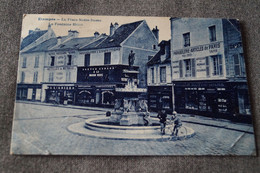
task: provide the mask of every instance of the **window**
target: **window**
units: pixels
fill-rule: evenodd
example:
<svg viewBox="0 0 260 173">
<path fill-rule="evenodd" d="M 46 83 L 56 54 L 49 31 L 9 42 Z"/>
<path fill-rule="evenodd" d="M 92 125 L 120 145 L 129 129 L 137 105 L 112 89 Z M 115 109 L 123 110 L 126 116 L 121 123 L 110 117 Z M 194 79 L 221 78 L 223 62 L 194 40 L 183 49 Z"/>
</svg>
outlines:
<svg viewBox="0 0 260 173">
<path fill-rule="evenodd" d="M 85 60 L 84 64 L 85 66 L 89 66 L 90 64 L 90 54 L 85 54 Z"/>
<path fill-rule="evenodd" d="M 39 56 L 36 56 L 35 59 L 35 63 L 34 67 L 37 68 L 39 67 Z"/>
<path fill-rule="evenodd" d="M 69 71 L 67 71 L 66 76 L 66 82 L 70 82 L 71 80 L 71 72 Z"/>
<path fill-rule="evenodd" d="M 245 66 L 243 54 L 235 54 L 234 56 L 233 54 L 234 62 L 234 68 L 235 76 L 243 76 L 247 75 L 245 73 Z"/>
<path fill-rule="evenodd" d="M 160 67 L 160 82 L 162 83 L 166 83 L 166 67 Z"/>
<path fill-rule="evenodd" d="M 184 47 L 189 47 L 190 45 L 190 33 L 189 32 L 184 34 L 183 35 L 184 43 Z"/>
<path fill-rule="evenodd" d="M 216 56 L 211 56 L 212 60 L 212 66 L 213 68 L 212 75 L 216 76 L 219 75 L 223 75 L 222 64 L 222 59 L 221 55 L 214 55 Z"/>
<path fill-rule="evenodd" d="M 153 49 L 156 49 L 156 45 L 153 45 Z"/>
<path fill-rule="evenodd" d="M 216 41 L 216 29 L 215 24 L 214 26 L 210 26 L 209 29 L 209 38 L 211 42 Z"/>
<path fill-rule="evenodd" d="M 49 82 L 53 82 L 54 74 L 55 73 L 51 72 L 49 74 Z"/>
<path fill-rule="evenodd" d="M 104 56 L 104 64 L 111 64 L 111 52 L 107 52 L 109 53 L 105 53 Z"/>
<path fill-rule="evenodd" d="M 37 82 L 38 78 L 38 72 L 34 72 L 33 82 Z"/>
<path fill-rule="evenodd" d="M 55 56 L 51 56 L 51 64 L 49 65 L 54 66 L 55 60 Z"/>
<path fill-rule="evenodd" d="M 72 65 L 72 55 L 68 55 L 68 60 L 67 65 Z"/>
<path fill-rule="evenodd" d="M 151 83 L 154 83 L 155 82 L 154 77 L 154 68 L 151 68 Z"/>
<path fill-rule="evenodd" d="M 185 71 L 185 77 L 195 77 L 196 76 L 195 73 L 196 73 L 195 68 L 195 59 L 186 59 L 185 61 L 184 59 Z"/>
<path fill-rule="evenodd" d="M 22 68 L 26 68 L 27 61 L 27 57 L 23 57 L 23 59 Z"/>
<path fill-rule="evenodd" d="M 25 80 L 25 72 L 22 72 L 21 75 L 21 82 L 22 84 Z"/>
</svg>

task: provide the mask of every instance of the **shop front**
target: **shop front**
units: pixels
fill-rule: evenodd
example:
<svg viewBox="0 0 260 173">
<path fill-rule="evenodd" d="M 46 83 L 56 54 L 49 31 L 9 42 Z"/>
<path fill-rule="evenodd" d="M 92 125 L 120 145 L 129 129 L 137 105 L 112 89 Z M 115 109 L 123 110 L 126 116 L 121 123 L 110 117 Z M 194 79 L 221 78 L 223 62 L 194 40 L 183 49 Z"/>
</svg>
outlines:
<svg viewBox="0 0 260 173">
<path fill-rule="evenodd" d="M 102 86 L 104 87 L 98 86 L 78 86 L 77 89 L 76 93 L 76 97 L 75 104 L 85 106 L 95 106 L 108 107 L 112 107 L 114 106 L 115 94 L 115 90 L 113 86 Z"/>
<path fill-rule="evenodd" d="M 177 112 L 182 113 L 202 115 L 210 117 L 221 118 L 236 120 L 243 120 L 251 118 L 247 91 L 246 84 L 232 83 L 223 80 L 221 81 L 198 81 L 194 82 L 190 81 L 180 82 L 182 81 L 173 82 L 174 88 L 175 104 L 175 108 Z"/>
<path fill-rule="evenodd" d="M 75 102 L 75 87 L 73 86 L 60 86 L 50 85 L 46 90 L 46 101 L 47 103 L 60 104 L 74 104 Z"/>
<path fill-rule="evenodd" d="M 41 99 L 41 88 L 42 88 L 41 84 L 18 84 L 17 86 L 17 90 L 16 99 L 19 100 L 38 101 L 42 100 Z"/>
<path fill-rule="evenodd" d="M 158 110 L 165 109 L 167 113 L 172 113 L 173 110 L 172 105 L 172 86 L 149 86 L 148 89 L 148 106 L 150 111 L 154 111 L 157 112 Z"/>
</svg>

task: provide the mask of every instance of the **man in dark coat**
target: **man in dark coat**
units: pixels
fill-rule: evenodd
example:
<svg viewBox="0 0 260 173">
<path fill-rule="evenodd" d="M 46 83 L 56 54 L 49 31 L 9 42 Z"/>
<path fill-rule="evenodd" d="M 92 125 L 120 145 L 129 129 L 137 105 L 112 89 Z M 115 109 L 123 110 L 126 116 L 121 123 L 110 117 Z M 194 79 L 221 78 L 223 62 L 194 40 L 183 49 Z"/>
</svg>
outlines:
<svg viewBox="0 0 260 173">
<path fill-rule="evenodd" d="M 163 108 L 163 110 L 158 112 L 157 118 L 159 118 L 161 127 L 161 132 L 163 136 L 165 134 L 166 122 L 167 115 L 165 110 Z"/>
</svg>

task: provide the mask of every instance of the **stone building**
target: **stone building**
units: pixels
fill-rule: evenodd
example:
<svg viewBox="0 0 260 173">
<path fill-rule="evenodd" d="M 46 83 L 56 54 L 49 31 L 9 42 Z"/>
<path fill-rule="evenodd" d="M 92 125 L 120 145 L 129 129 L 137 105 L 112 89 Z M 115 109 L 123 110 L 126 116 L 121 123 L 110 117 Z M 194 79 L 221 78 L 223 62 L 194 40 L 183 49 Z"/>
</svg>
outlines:
<svg viewBox="0 0 260 173">
<path fill-rule="evenodd" d="M 113 106 L 115 98 L 120 96 L 120 89 L 126 86 L 129 76 L 134 80 L 135 85 L 146 90 L 147 84 L 146 78 L 147 74 L 147 67 L 148 57 L 156 54 L 158 41 L 158 28 L 151 31 L 145 20 L 121 25 L 117 23 L 110 25 L 110 35 L 96 33 L 95 31 L 94 36 L 78 38 L 78 31 L 69 30 L 66 36 L 50 38 L 42 42 L 38 42 L 29 48 L 24 47 L 23 51 L 21 51 L 22 58 L 20 63 L 19 73 L 20 77 L 18 81 L 17 99 L 29 100 L 63 104 L 71 104 L 103 106 Z M 131 66 L 129 66 L 129 58 L 131 54 Z M 128 96 L 131 97 L 131 92 Z M 31 59 L 26 61 L 29 57 Z"/>
<path fill-rule="evenodd" d="M 46 52 L 48 48 L 54 46 L 57 42 L 55 34 L 49 25 L 47 30 L 40 30 L 36 28 L 35 30 L 30 30 L 28 35 L 23 40 L 22 38 L 21 47 L 19 61 L 18 75 L 17 80 L 17 92 L 16 97 L 18 100 L 22 100 L 41 101 L 41 91 L 43 79 L 43 70 L 45 62 Z"/>
<path fill-rule="evenodd" d="M 239 24 L 238 20 L 216 19 L 176 18 L 171 18 L 171 40 L 172 78 L 174 99 L 173 100 L 173 106 L 176 111 L 182 113 L 188 113 L 232 119 L 250 119 L 250 108 L 244 58 Z"/>
<path fill-rule="evenodd" d="M 120 97 L 119 90 L 127 84 L 129 76 L 133 77 L 135 82 L 139 88 L 147 88 L 147 67 L 148 57 L 156 54 L 157 48 L 158 40 L 147 24 L 145 20 L 124 24 L 120 26 L 116 23 L 110 25 L 110 35 L 98 44 L 97 42 L 84 46 L 79 49 L 79 62 L 77 81 L 77 96 L 76 103 L 85 105 L 89 105 L 112 106 L 116 97 Z M 129 65 L 129 58 L 130 54 L 134 56 L 134 64 L 130 69 Z M 131 97 L 131 93 L 129 93 L 129 97 Z"/>
<path fill-rule="evenodd" d="M 157 111 L 163 109 L 170 113 L 172 112 L 172 80 L 171 67 L 170 40 L 168 41 L 161 41 L 159 45 L 160 49 L 148 62 L 147 65 L 148 67 L 147 72 L 148 94 L 148 102 L 149 110 L 152 111 Z"/>
<path fill-rule="evenodd" d="M 57 37 L 57 44 L 47 50 L 46 59 L 44 66 L 44 79 L 42 83 L 42 101 L 61 104 L 74 104 L 76 98 L 75 93 L 76 95 L 77 72 L 77 67 L 81 65 L 81 61 L 79 57 L 79 49 L 84 46 L 89 45 L 87 44 L 97 43 L 103 40 L 107 36 L 103 34 L 101 35 L 96 31 L 93 36 L 89 37 L 84 37 L 78 38 L 78 31 L 69 30 L 67 36 Z"/>
</svg>

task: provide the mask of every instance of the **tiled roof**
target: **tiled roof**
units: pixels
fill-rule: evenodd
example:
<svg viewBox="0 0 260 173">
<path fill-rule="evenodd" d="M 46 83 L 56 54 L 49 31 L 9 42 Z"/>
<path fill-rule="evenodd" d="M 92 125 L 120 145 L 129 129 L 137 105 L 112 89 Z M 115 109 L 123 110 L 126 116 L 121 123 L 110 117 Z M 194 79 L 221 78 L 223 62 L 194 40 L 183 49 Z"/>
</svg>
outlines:
<svg viewBox="0 0 260 173">
<path fill-rule="evenodd" d="M 105 41 L 103 40 L 107 38 L 107 36 L 103 36 L 105 37 L 100 37 L 102 38 L 98 39 L 95 41 L 79 49 L 82 50 L 94 49 L 103 41 Z"/>
<path fill-rule="evenodd" d="M 41 52 L 49 50 L 49 49 L 57 44 L 57 38 L 53 38 L 49 39 L 43 42 L 38 45 L 37 45 L 30 49 L 25 52 L 25 53 L 34 52 Z"/>
<path fill-rule="evenodd" d="M 100 44 L 95 48 L 104 48 L 115 47 L 119 47 L 122 42 L 128 38 L 128 37 L 143 21 L 144 20 L 140 21 L 139 21 L 131 23 L 121 25 L 118 29 L 116 29 L 113 35 L 109 36 Z"/>
<path fill-rule="evenodd" d="M 30 34 L 24 38 L 21 44 L 21 50 L 24 49 L 24 48 L 32 43 L 46 33 L 48 30 L 41 30 L 39 31 L 34 31 Z"/>
<path fill-rule="evenodd" d="M 67 50 L 78 49 L 83 46 L 87 44 L 88 43 L 89 43 L 94 40 L 95 37 L 83 37 L 81 38 L 74 38 L 64 42 L 65 43 L 58 44 L 60 45 L 55 46 L 49 50 Z"/>
<path fill-rule="evenodd" d="M 155 64 L 159 64 L 160 62 L 161 51 L 159 51 L 148 61 L 147 65 L 149 65 L 147 66 Z"/>
</svg>

